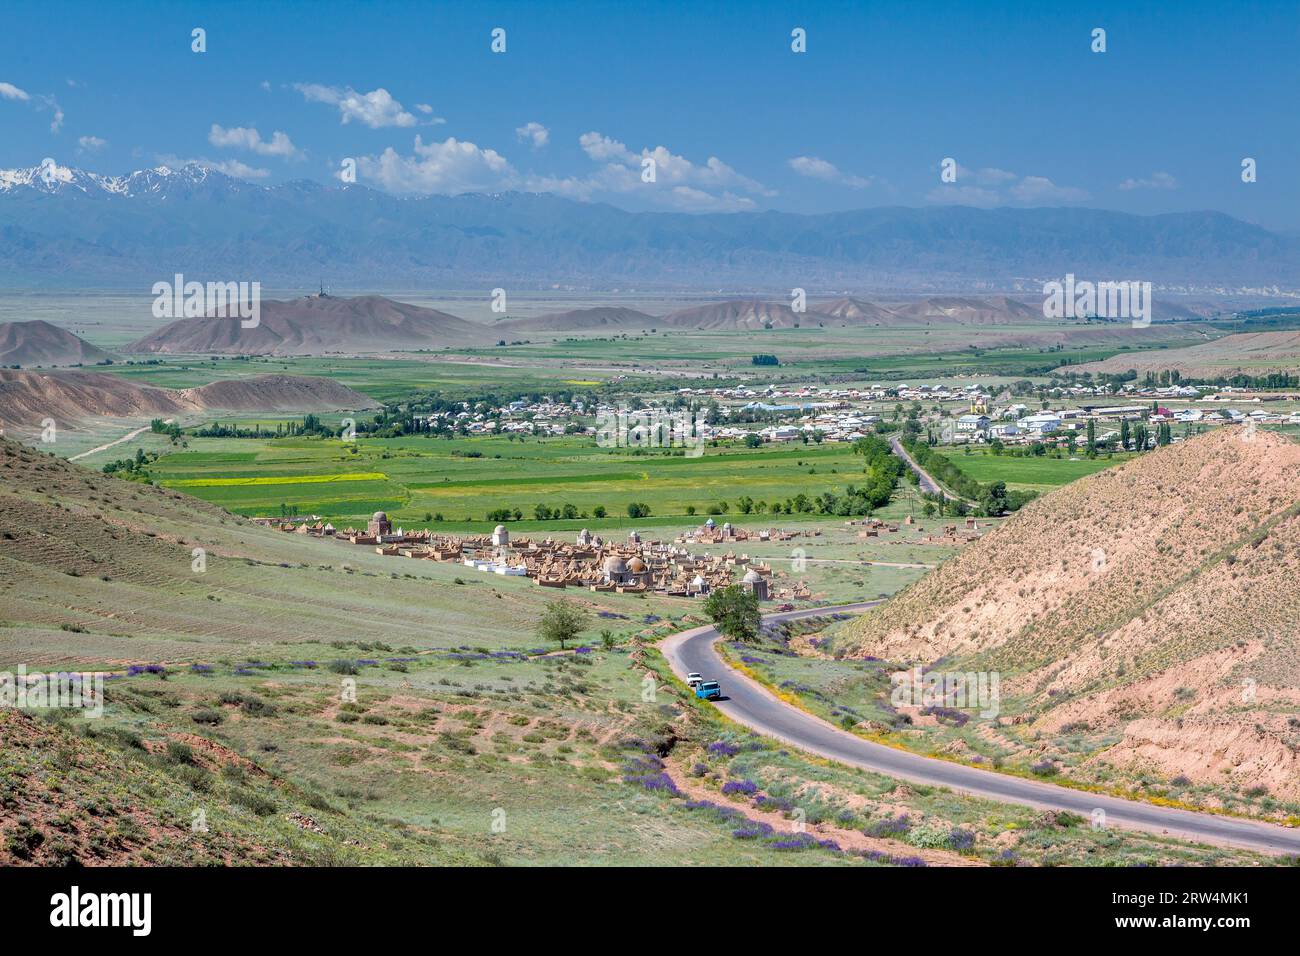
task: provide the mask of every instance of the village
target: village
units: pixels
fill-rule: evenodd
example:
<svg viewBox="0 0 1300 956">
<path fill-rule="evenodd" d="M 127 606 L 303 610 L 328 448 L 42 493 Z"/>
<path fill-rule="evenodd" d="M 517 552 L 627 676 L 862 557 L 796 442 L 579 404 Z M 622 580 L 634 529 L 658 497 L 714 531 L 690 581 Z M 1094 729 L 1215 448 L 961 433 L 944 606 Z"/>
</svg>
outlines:
<svg viewBox="0 0 1300 956">
<path fill-rule="evenodd" d="M 873 432 L 882 421 L 898 421 L 904 414 L 937 429 L 933 439 L 941 444 L 1066 442 L 1093 422 L 1096 442 L 1104 444 L 1121 438 L 1120 423 L 1183 426 L 1185 432 L 1232 424 L 1299 425 L 1300 414 L 1291 393 L 1246 388 L 1181 385 L 1059 385 L 1019 401 L 1005 388 L 995 397 L 987 386 L 975 382 L 966 385 L 882 384 L 847 387 L 808 385 L 752 387 L 678 388 L 672 401 L 707 408 L 710 413 L 694 415 L 692 437 L 701 442 L 736 442 L 756 439 L 765 443 L 820 442 L 854 442 Z M 468 436 L 498 434 L 544 437 L 578 434 L 599 436 L 600 426 L 589 423 L 617 418 L 628 425 L 628 445 L 654 445 L 654 423 L 685 414 L 665 404 L 652 403 L 631 411 L 603 403 L 588 405 L 578 398 L 567 404 L 543 395 L 538 401 L 515 400 L 496 409 L 469 406 L 428 416 L 430 426 L 447 426 Z"/>
</svg>

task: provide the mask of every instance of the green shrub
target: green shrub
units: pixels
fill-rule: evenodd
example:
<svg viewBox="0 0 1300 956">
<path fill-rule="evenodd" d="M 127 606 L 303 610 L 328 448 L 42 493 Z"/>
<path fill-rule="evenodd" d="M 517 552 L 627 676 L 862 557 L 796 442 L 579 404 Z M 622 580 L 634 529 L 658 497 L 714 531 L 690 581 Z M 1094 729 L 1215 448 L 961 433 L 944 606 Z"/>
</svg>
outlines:
<svg viewBox="0 0 1300 956">
<path fill-rule="evenodd" d="M 173 740 L 168 740 L 165 750 L 166 757 L 172 762 L 180 764 L 193 764 L 194 760 L 194 753 L 191 747 L 179 741 Z"/>
<path fill-rule="evenodd" d="M 172 771 L 173 777 L 197 792 L 209 792 L 212 782 L 210 773 L 201 767 L 190 764 L 181 764 Z"/>
<path fill-rule="evenodd" d="M 231 803 L 245 808 L 260 816 L 267 816 L 276 812 L 277 808 L 275 801 L 264 795 L 254 791 L 243 789 L 233 789 L 230 794 Z"/>
</svg>

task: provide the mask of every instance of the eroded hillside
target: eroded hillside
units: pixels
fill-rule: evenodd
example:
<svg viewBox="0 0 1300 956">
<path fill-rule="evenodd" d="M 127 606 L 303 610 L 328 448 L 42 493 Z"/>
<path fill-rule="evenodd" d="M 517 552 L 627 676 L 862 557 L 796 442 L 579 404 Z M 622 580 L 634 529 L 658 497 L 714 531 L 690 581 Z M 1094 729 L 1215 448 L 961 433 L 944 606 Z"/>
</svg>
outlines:
<svg viewBox="0 0 1300 956">
<path fill-rule="evenodd" d="M 1300 446 L 1273 432 L 1221 429 L 1085 478 L 1031 503 L 1009 522 L 878 610 L 847 626 L 836 644 L 836 653 L 1000 671 L 1004 696 L 1014 699 L 1030 729 L 1050 733 L 1071 727 L 1121 735 L 1093 760 L 1205 782 L 1233 781 L 1293 797 L 1300 793 L 1300 648 L 1296 633 L 1300 617 Z"/>
<path fill-rule="evenodd" d="M 0 863 L 49 864 L 159 863 L 412 864 L 578 863 L 759 865 L 776 862 L 877 865 L 1262 862 L 1256 853 L 1186 845 L 1162 835 L 1092 830 L 1074 816 L 1000 805 L 808 760 L 785 745 L 738 731 L 680 688 L 646 644 L 697 621 L 690 608 L 615 594 L 572 593 L 593 615 L 582 651 L 537 647 L 536 622 L 549 595 L 524 581 L 472 576 L 459 564 L 380 557 L 374 550 L 265 528 L 183 495 L 91 471 L 34 449 L 0 439 L 0 670 L 106 672 L 103 714 L 96 720 L 65 708 L 0 713 Z"/>
</svg>

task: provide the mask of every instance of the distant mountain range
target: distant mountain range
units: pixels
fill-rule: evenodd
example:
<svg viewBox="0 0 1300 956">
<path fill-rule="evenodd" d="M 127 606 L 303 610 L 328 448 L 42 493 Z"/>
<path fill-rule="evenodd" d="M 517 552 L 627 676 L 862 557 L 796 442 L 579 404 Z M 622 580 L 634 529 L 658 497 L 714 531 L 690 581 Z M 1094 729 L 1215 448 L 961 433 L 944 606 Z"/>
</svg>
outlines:
<svg viewBox="0 0 1300 956">
<path fill-rule="evenodd" d="M 1073 208 L 998 209 L 886 207 L 812 216 L 775 212 L 716 214 L 636 213 L 544 194 L 515 193 L 402 199 L 358 185 L 330 185 L 303 180 L 263 187 L 196 165 L 103 176 L 64 166 L 0 171 L 0 284 L 54 288 L 141 287 L 182 272 L 187 278 L 298 286 L 323 278 L 334 285 L 370 288 L 499 286 L 522 289 L 567 285 L 579 288 L 749 289 L 771 293 L 792 288 L 925 290 L 1026 289 L 1069 272 L 1088 278 L 1231 286 L 1300 285 L 1300 242 L 1212 211 L 1146 216 Z"/>
<path fill-rule="evenodd" d="M 625 307 L 597 306 L 491 323 L 472 322 L 435 309 L 399 302 L 384 296 L 339 297 L 314 294 L 287 301 L 263 300 L 257 325 L 246 329 L 240 317 L 220 314 L 181 319 L 166 324 L 119 350 L 123 355 L 351 355 L 480 347 L 550 333 L 634 333 L 650 330 L 762 333 L 773 329 L 867 327 L 905 329 L 1008 327 L 1008 334 L 1023 335 L 1026 326 L 1040 327 L 1042 332 L 1101 344 L 1129 326 L 1111 323 L 1067 322 L 1045 319 L 1042 308 L 1008 297 L 930 297 L 885 305 L 855 298 L 810 302 L 802 312 L 783 302 L 754 299 L 708 302 L 656 316 Z M 0 366 L 47 367 L 92 364 L 115 357 L 65 330 L 40 320 L 0 324 Z M 1159 319 L 1200 317 L 1180 309 L 1173 315 L 1156 315 Z"/>
<path fill-rule="evenodd" d="M 886 305 L 850 298 L 810 303 L 805 311 L 796 312 L 789 304 L 758 299 L 714 301 L 655 316 L 628 308 L 608 306 L 578 309 L 519 319 L 506 319 L 490 324 L 472 322 L 444 312 L 375 295 L 348 298 L 312 295 L 288 301 L 262 301 L 259 326 L 244 329 L 238 317 L 212 316 L 181 319 L 165 325 L 122 349 L 123 354 L 183 354 L 294 355 L 361 354 L 483 346 L 548 333 L 581 332 L 629 333 L 647 330 L 761 332 L 776 329 L 827 327 L 945 328 L 985 326 L 1036 326 L 1072 334 L 1103 333 L 1114 326 L 1081 322 L 1066 324 L 1045 318 L 1042 309 L 1008 297 L 933 297 Z"/>
</svg>

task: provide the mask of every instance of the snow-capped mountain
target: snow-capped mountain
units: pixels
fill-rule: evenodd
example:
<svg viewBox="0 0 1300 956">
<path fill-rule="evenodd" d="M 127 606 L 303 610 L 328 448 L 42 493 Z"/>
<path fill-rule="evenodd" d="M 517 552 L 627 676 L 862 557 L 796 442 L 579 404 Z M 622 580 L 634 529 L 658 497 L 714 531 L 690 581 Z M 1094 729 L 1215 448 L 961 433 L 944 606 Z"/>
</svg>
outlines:
<svg viewBox="0 0 1300 956">
<path fill-rule="evenodd" d="M 237 188 L 245 184 L 196 162 L 174 168 L 163 165 L 118 176 L 104 175 L 58 164 L 50 159 L 37 166 L 17 169 L 0 170 L 0 193 L 18 193 L 24 189 L 53 194 L 68 191 L 75 191 L 90 197 L 107 196 L 135 197 L 164 195 L 175 191 L 187 191 L 206 183 L 216 184 L 221 188 Z"/>
<path fill-rule="evenodd" d="M 1086 208 L 885 207 L 816 215 L 764 212 L 698 214 L 634 212 L 534 192 L 400 198 L 364 185 L 299 181 L 271 184 L 248 183 L 199 164 L 160 166 L 113 177 L 47 162 L 27 169 L 0 170 L 0 285 L 143 287 L 179 272 L 209 279 L 245 279 L 296 287 L 324 276 L 335 285 L 376 289 L 421 286 L 543 288 L 558 283 L 579 287 L 724 287 L 751 292 L 812 287 L 969 292 L 976 289 L 1030 287 L 1069 273 L 1095 280 L 1135 280 L 1196 287 L 1300 286 L 1300 242 L 1217 212 L 1140 216 Z"/>
</svg>

